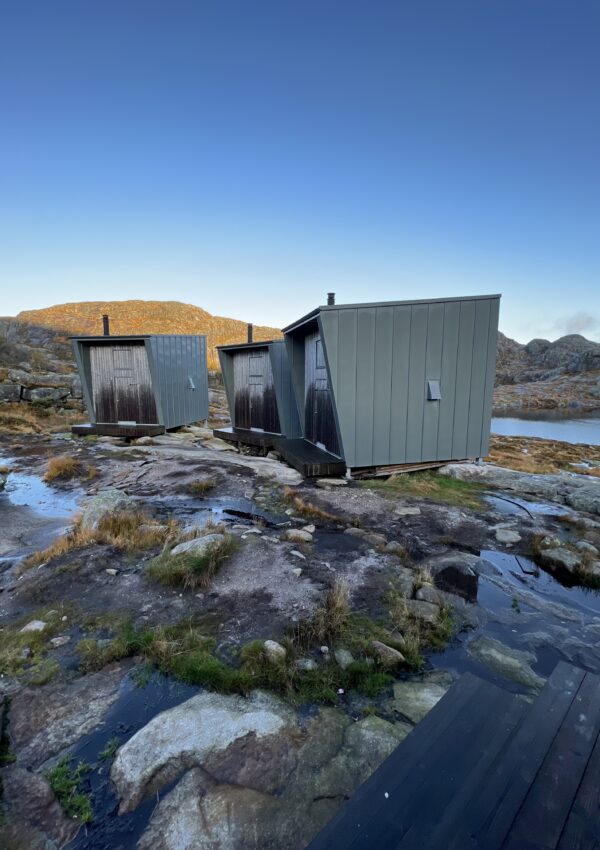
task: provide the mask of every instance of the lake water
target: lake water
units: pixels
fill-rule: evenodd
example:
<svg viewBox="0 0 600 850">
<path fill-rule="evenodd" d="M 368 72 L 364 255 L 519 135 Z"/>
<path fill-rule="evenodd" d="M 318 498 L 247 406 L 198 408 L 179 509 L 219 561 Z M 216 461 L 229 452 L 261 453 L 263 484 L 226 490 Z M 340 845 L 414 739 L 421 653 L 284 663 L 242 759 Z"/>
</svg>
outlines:
<svg viewBox="0 0 600 850">
<path fill-rule="evenodd" d="M 509 436 L 537 437 L 571 443 L 581 443 L 595 445 L 600 445 L 600 415 L 593 415 L 588 417 L 574 418 L 551 417 L 545 418 L 521 417 L 493 417 L 491 425 L 491 433 L 500 435 Z"/>
</svg>

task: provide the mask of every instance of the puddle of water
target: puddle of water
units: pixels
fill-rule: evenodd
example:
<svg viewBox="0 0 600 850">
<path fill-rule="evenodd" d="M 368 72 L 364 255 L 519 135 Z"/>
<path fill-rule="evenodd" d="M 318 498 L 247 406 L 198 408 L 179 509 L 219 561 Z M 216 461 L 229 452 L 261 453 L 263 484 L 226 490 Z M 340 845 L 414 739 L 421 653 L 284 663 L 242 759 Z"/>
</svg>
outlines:
<svg viewBox="0 0 600 850">
<path fill-rule="evenodd" d="M 486 502 L 499 512 L 506 515 L 514 515 L 523 516 L 528 513 L 533 515 L 538 514 L 549 516 L 557 516 L 572 515 L 576 512 L 567 506 L 543 502 L 538 502 L 530 501 L 516 497 L 512 497 L 509 499 L 492 494 L 486 494 L 484 498 Z"/>
<path fill-rule="evenodd" d="M 569 586 L 560 582 L 553 576 L 543 571 L 532 561 L 524 557 L 490 550 L 481 550 L 481 557 L 490 562 L 500 570 L 504 579 L 517 589 L 527 589 L 544 598 L 573 608 L 581 613 L 584 617 L 591 618 L 600 616 L 600 591 L 582 587 L 578 585 Z M 484 604 L 481 593 L 477 593 L 480 604 Z M 481 590 L 485 593 L 484 587 L 489 583 L 484 582 Z"/>
<path fill-rule="evenodd" d="M 50 487 L 38 476 L 20 472 L 11 472 L 8 476 L 3 494 L 11 505 L 29 507 L 38 514 L 45 517 L 70 517 L 76 509 L 80 493 L 76 491 L 65 492 Z"/>
<path fill-rule="evenodd" d="M 202 499 L 185 496 L 154 497 L 153 502 L 156 506 L 158 515 L 181 517 L 188 520 L 190 524 L 205 525 L 209 519 L 216 522 L 233 523 L 242 523 L 246 522 L 251 525 L 258 521 L 267 527 L 274 528 L 286 525 L 289 521 L 288 517 L 273 514 L 258 507 L 252 500 L 244 498 L 223 497 L 210 499 Z"/>
<path fill-rule="evenodd" d="M 76 850 L 133 850 L 145 828 L 157 802 L 156 796 L 142 802 L 135 811 L 118 817 L 118 801 L 109 777 L 112 759 L 102 760 L 99 755 L 109 742 L 116 738 L 122 744 L 159 713 L 175 706 L 198 693 L 199 689 L 176 682 L 159 673 L 153 673 L 145 687 L 137 687 L 131 677 L 125 677 L 119 697 L 106 716 L 100 729 L 83 738 L 69 753 L 77 760 L 81 760 L 94 767 L 88 776 L 94 814 L 94 821 L 80 832 L 70 847 Z M 160 797 L 164 797 L 174 783 L 161 791 Z"/>
</svg>

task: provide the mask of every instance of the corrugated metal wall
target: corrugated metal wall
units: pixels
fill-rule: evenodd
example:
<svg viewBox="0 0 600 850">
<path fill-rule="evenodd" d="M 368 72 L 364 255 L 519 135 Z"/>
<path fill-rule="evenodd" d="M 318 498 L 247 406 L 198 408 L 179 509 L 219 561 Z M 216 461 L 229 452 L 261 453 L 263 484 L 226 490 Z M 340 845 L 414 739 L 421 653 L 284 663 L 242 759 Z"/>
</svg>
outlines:
<svg viewBox="0 0 600 850">
<path fill-rule="evenodd" d="M 205 337 L 192 335 L 156 335 L 148 338 L 145 343 L 149 351 L 149 363 L 155 389 L 159 420 L 167 429 L 206 419 L 208 415 L 208 381 Z"/>
<path fill-rule="evenodd" d="M 344 459 L 349 468 L 484 456 L 488 451 L 496 352 L 499 303 L 499 297 L 479 298 L 415 303 L 332 308 L 321 310 L 318 320 L 325 347 Z M 427 400 L 427 380 L 440 380 L 442 398 L 438 401 Z"/>
</svg>

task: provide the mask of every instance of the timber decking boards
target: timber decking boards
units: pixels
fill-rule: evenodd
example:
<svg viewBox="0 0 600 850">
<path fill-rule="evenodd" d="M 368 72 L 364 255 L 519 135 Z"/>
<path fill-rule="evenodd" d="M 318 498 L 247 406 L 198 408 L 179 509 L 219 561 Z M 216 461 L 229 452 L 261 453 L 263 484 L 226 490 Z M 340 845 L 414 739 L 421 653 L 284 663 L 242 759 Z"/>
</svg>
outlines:
<svg viewBox="0 0 600 850">
<path fill-rule="evenodd" d="M 232 427 L 213 429 L 213 436 L 236 444 L 241 443 L 247 445 L 257 446 L 267 449 L 274 448 L 277 442 L 281 439 L 280 435 L 268 432 L 260 431 L 255 431 L 248 429 L 236 429 Z"/>
<path fill-rule="evenodd" d="M 464 674 L 413 731 L 363 785 L 313 841 L 307 850 L 530 850 L 600 850 L 600 677 L 560 662 L 533 704 L 469 674 Z"/>
<path fill-rule="evenodd" d="M 165 433 L 165 426 L 157 424 L 139 424 L 127 425 L 115 423 L 93 423 L 91 424 L 72 425 L 71 429 L 72 433 L 79 436 L 96 435 L 133 438 L 144 436 L 157 436 Z"/>
<path fill-rule="evenodd" d="M 279 453 L 290 465 L 298 470 L 306 478 L 334 475 L 337 476 L 345 474 L 346 464 L 341 458 L 322 449 L 302 438 L 294 439 L 280 438 L 275 448 Z"/>
</svg>

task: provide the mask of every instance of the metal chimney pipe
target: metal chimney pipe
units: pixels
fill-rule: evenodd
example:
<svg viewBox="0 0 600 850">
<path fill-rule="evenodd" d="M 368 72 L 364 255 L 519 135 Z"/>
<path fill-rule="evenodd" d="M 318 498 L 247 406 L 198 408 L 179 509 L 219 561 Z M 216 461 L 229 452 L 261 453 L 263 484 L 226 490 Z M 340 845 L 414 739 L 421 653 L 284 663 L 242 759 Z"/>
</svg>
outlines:
<svg viewBox="0 0 600 850">
<path fill-rule="evenodd" d="M 253 324 L 248 322 L 247 327 L 247 342 L 252 344 L 253 340 Z"/>
<path fill-rule="evenodd" d="M 109 336 L 110 334 L 109 321 L 109 317 L 106 313 L 102 316 L 103 326 L 103 335 L 105 336 Z"/>
<path fill-rule="evenodd" d="M 331 306 L 335 305 L 335 293 L 331 292 L 327 294 L 327 306 Z"/>
</svg>

